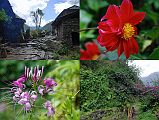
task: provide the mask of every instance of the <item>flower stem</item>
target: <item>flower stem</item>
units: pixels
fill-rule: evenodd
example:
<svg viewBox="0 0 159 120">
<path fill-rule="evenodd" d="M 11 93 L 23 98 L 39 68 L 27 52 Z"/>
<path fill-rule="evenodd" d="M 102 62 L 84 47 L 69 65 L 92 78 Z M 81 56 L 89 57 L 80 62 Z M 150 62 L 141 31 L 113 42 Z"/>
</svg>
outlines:
<svg viewBox="0 0 159 120">
<path fill-rule="evenodd" d="M 93 28 L 85 28 L 80 30 L 80 32 L 91 30 L 97 30 L 99 28 L 95 27 Z"/>
</svg>

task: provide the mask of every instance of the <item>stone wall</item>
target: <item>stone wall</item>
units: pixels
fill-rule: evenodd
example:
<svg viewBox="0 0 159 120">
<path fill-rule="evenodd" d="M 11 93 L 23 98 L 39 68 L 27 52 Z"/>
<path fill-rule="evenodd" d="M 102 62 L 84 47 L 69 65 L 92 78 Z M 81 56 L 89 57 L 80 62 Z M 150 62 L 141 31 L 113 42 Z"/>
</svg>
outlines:
<svg viewBox="0 0 159 120">
<path fill-rule="evenodd" d="M 63 41 L 61 42 L 65 43 L 71 47 L 73 45 L 72 38 L 72 32 L 75 32 L 79 34 L 79 18 L 77 17 L 70 17 L 72 18 L 67 18 L 61 21 L 58 25 L 57 27 L 56 25 L 57 33 L 57 40 L 59 41 Z M 77 38 L 77 41 L 79 41 L 79 35 Z"/>
<path fill-rule="evenodd" d="M 72 34 L 72 32 L 76 32 L 79 33 L 79 18 L 71 18 L 66 20 L 62 23 L 63 29 L 64 31 L 62 40 L 68 44 L 73 45 L 72 38 L 71 32 Z M 79 39 L 78 37 L 77 41 Z"/>
</svg>

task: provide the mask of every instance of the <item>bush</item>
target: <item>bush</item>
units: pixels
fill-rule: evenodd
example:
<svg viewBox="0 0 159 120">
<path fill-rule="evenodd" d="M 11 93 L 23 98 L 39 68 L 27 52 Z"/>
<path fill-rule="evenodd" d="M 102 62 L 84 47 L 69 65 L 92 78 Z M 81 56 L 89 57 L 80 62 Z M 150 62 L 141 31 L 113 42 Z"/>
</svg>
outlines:
<svg viewBox="0 0 159 120">
<path fill-rule="evenodd" d="M 1 11 L 0 9 L 0 22 L 3 21 L 7 21 L 8 17 L 5 12 L 3 8 Z"/>
<path fill-rule="evenodd" d="M 155 113 L 154 115 L 152 111 L 146 111 L 148 112 L 144 112 L 140 114 L 139 115 L 137 119 L 138 120 L 158 120 L 155 115 Z"/>
<path fill-rule="evenodd" d="M 81 102 L 80 100 L 81 110 L 84 112 L 92 111 L 92 110 L 109 108 L 116 107 L 123 107 L 127 105 L 129 103 L 133 103 L 134 101 L 133 99 L 137 98 L 138 94 L 138 91 L 133 87 L 134 83 L 139 81 L 138 76 L 138 72 L 135 68 L 131 67 L 129 67 L 126 63 L 122 62 L 116 62 L 102 61 L 98 62 L 94 61 L 82 61 L 81 64 L 81 87 L 80 85 L 81 93 Z"/>
<path fill-rule="evenodd" d="M 31 33 L 32 38 L 34 39 L 38 37 L 38 30 L 32 30 Z"/>
</svg>

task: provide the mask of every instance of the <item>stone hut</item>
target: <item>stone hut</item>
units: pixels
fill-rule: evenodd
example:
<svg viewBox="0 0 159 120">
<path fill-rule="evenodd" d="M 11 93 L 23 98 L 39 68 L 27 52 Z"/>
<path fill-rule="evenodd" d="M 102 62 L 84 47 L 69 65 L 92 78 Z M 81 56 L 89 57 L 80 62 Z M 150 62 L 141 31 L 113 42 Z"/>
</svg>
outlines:
<svg viewBox="0 0 159 120">
<path fill-rule="evenodd" d="M 57 40 L 62 41 L 64 43 L 68 44 L 70 46 L 78 46 L 79 44 L 79 6 L 75 6 L 75 5 L 71 7 L 63 10 L 52 23 L 52 34 L 57 37 Z"/>
</svg>

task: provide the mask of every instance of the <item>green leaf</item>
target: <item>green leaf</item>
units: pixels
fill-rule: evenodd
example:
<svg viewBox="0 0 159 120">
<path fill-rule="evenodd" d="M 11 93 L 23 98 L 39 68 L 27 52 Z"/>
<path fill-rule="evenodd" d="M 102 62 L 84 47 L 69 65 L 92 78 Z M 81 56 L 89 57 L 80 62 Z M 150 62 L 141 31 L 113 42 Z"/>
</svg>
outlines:
<svg viewBox="0 0 159 120">
<path fill-rule="evenodd" d="M 100 1 L 100 2 L 97 0 L 96 0 L 92 2 L 92 0 L 88 0 L 87 3 L 88 1 L 88 6 L 93 10 L 97 12 L 98 12 L 99 9 L 105 7 L 109 6 L 107 5 L 109 4 L 105 1 Z"/>
<path fill-rule="evenodd" d="M 90 30 L 86 32 L 81 32 L 80 35 L 80 41 L 82 41 L 82 42 L 88 39 L 92 39 L 96 37 L 95 36 L 93 33 L 94 33 L 94 30 Z"/>
<path fill-rule="evenodd" d="M 129 59 L 130 60 L 142 60 L 141 56 L 137 55 L 131 55 Z"/>
<path fill-rule="evenodd" d="M 149 59 L 159 59 L 159 47 L 155 49 L 154 50 L 149 57 Z"/>
<path fill-rule="evenodd" d="M 146 36 L 152 38 L 150 39 L 154 40 L 159 38 L 159 33 L 158 35 L 159 31 L 159 27 L 156 27 L 150 30 L 143 30 L 143 32 Z"/>
<path fill-rule="evenodd" d="M 91 22 L 92 17 L 91 13 L 90 15 L 87 11 L 81 9 L 80 12 L 80 29 L 86 28 L 89 23 Z"/>
<path fill-rule="evenodd" d="M 0 21 L 7 21 L 7 17 L 6 13 L 4 9 L 3 9 L 1 10 L 0 11 Z"/>
</svg>

